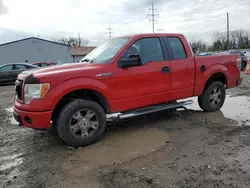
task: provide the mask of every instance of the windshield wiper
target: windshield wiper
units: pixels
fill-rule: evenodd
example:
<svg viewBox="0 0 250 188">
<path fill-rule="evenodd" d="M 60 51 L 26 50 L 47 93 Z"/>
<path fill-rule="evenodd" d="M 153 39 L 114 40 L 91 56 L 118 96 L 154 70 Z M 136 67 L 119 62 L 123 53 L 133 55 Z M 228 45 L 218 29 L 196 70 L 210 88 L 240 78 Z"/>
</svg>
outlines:
<svg viewBox="0 0 250 188">
<path fill-rule="evenodd" d="M 80 61 L 82 62 L 89 62 L 91 60 L 87 59 L 83 59 L 83 60 Z"/>
<path fill-rule="evenodd" d="M 80 61 L 82 62 L 86 62 L 93 63 L 95 61 L 92 59 L 84 59 Z"/>
</svg>

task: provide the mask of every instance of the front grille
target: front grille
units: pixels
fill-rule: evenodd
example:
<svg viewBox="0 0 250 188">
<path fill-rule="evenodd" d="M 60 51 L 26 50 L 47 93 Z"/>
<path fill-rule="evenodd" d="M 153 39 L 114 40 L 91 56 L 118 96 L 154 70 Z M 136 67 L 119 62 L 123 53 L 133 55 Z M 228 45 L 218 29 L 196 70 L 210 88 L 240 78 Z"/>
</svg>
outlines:
<svg viewBox="0 0 250 188">
<path fill-rule="evenodd" d="M 23 81 L 21 80 L 16 80 L 15 85 L 15 89 L 16 95 L 19 100 L 22 100 L 22 89 Z"/>
</svg>

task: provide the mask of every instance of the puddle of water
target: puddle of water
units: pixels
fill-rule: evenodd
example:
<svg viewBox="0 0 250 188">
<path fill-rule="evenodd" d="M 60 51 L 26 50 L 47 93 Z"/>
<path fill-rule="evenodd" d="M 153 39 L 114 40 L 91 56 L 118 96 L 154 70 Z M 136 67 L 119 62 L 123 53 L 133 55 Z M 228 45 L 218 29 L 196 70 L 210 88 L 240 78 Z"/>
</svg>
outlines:
<svg viewBox="0 0 250 188">
<path fill-rule="evenodd" d="M 167 132 L 160 130 L 156 128 L 137 128 L 132 126 L 127 129 L 119 129 L 119 131 L 108 131 L 104 138 L 100 143 L 83 148 L 78 151 L 73 153 L 73 155 L 69 157 L 69 160 L 65 161 L 63 167 L 67 169 L 72 169 L 72 161 L 81 161 L 81 165 L 83 160 L 86 164 L 83 168 L 88 169 L 99 166 L 110 165 L 114 163 L 118 163 L 126 161 L 142 155 L 145 155 L 155 150 L 156 150 L 165 145 L 167 140 L 168 140 L 168 136 Z"/>
<path fill-rule="evenodd" d="M 0 171 L 3 171 L 13 167 L 20 166 L 18 165 L 22 164 L 23 160 L 22 158 L 17 158 L 9 162 L 4 162 L 4 164 L 0 165 Z"/>
<path fill-rule="evenodd" d="M 250 127 L 250 97 L 245 96 L 241 96 L 233 97 L 226 96 L 226 99 L 224 104 L 222 108 L 221 109 L 222 114 L 223 112 L 224 117 L 237 121 L 241 126 L 243 121 L 244 123 L 244 125 L 249 125 Z M 188 109 L 197 110 L 201 110 L 198 104 L 197 98 L 190 98 L 194 100 L 194 103 L 185 107 Z"/>
</svg>

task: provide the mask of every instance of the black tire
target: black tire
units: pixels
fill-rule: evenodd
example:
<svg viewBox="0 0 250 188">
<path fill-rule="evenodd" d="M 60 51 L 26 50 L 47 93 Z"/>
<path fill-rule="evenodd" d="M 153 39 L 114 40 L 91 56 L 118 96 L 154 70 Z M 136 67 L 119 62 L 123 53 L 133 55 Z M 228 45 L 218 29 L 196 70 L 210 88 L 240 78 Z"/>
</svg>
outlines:
<svg viewBox="0 0 250 188">
<path fill-rule="evenodd" d="M 97 103 L 89 100 L 75 99 L 64 106 L 59 115 L 57 119 L 57 131 L 62 140 L 66 142 L 69 145 L 75 147 L 86 146 L 94 143 L 100 140 L 103 135 L 105 131 L 106 125 L 106 115 L 103 108 Z M 93 135 L 87 137 L 83 137 L 79 136 L 80 138 L 76 137 L 74 133 L 70 130 L 71 122 L 74 114 L 83 109 L 84 109 L 90 110 L 97 116 L 97 120 L 95 121 L 99 123 L 99 124 Z"/>
<path fill-rule="evenodd" d="M 242 62 L 241 71 L 245 71 L 247 64 L 247 62 Z"/>
<path fill-rule="evenodd" d="M 198 98 L 198 103 L 201 109 L 203 109 L 202 98 L 200 95 Z"/>
<path fill-rule="evenodd" d="M 215 82 L 211 82 L 204 90 L 202 95 L 198 97 L 198 102 L 201 109 L 206 112 L 212 112 L 220 110 L 223 105 L 225 101 L 225 99 L 226 91 L 223 83 L 219 81 L 213 81 Z M 218 99 L 214 98 L 216 99 L 213 98 L 214 94 L 218 91 L 217 95 L 216 93 Z M 213 91 L 216 90 L 216 92 Z M 213 101 L 217 100 L 216 101 L 216 102 Z M 220 95 L 218 94 L 221 93 Z M 212 98 L 214 99 L 211 99 Z"/>
</svg>

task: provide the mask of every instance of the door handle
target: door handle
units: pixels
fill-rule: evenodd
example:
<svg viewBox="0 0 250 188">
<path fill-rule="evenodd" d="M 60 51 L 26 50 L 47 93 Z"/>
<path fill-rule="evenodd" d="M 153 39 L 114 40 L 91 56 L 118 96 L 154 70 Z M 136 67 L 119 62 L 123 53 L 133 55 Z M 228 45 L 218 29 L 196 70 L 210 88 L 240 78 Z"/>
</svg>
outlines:
<svg viewBox="0 0 250 188">
<path fill-rule="evenodd" d="M 169 73 L 170 72 L 170 68 L 168 67 L 162 67 L 162 69 L 161 69 L 163 73 Z"/>
</svg>

